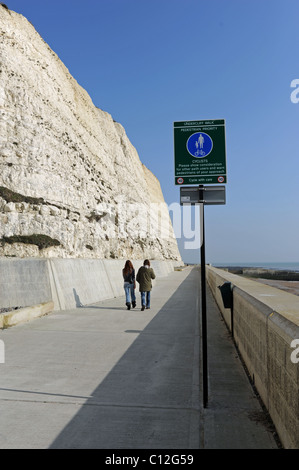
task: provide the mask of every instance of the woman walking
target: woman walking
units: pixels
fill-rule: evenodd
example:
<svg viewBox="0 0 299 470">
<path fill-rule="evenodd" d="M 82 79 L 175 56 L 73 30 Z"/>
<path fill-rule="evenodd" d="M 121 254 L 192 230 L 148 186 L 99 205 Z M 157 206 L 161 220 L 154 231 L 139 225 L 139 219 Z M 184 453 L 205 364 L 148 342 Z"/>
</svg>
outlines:
<svg viewBox="0 0 299 470">
<path fill-rule="evenodd" d="M 136 286 L 135 277 L 135 271 L 132 262 L 129 260 L 127 260 L 124 267 L 122 271 L 124 282 L 124 287 L 126 299 L 126 305 L 128 310 L 130 310 L 131 306 L 131 301 L 132 303 L 132 308 L 136 308 L 136 301 L 135 290 Z"/>
<path fill-rule="evenodd" d="M 142 306 L 141 308 L 142 312 L 145 308 L 150 310 L 150 298 L 152 286 L 151 280 L 156 278 L 154 271 L 150 266 L 150 262 L 147 258 L 144 262 L 143 266 L 139 268 L 136 279 L 139 284 L 139 290 L 141 294 L 141 304 Z"/>
</svg>

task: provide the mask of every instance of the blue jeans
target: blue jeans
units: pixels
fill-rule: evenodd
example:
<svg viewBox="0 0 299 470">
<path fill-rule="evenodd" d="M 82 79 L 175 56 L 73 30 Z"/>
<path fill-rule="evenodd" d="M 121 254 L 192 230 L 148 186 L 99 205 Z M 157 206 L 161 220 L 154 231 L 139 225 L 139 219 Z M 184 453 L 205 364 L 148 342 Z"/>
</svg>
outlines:
<svg viewBox="0 0 299 470">
<path fill-rule="evenodd" d="M 134 284 L 125 284 L 124 287 L 126 298 L 126 303 L 136 302 L 136 298 L 135 293 Z"/>
<path fill-rule="evenodd" d="M 149 291 L 145 292 L 141 292 L 141 305 L 146 307 L 147 308 L 151 307 L 150 306 L 150 296 L 151 292 Z"/>
</svg>

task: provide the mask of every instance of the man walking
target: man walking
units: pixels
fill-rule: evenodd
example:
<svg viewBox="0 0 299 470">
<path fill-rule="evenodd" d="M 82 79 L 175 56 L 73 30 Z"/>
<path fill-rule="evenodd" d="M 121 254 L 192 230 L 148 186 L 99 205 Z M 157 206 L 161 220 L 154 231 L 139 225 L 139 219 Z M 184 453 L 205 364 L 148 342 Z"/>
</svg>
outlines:
<svg viewBox="0 0 299 470">
<path fill-rule="evenodd" d="M 156 278 L 153 268 L 150 267 L 150 261 L 146 258 L 142 267 L 140 267 L 137 274 L 136 279 L 139 284 L 139 290 L 141 294 L 141 308 L 142 312 L 145 308 L 150 310 L 150 300 L 151 294 L 152 284 L 151 280 Z"/>
</svg>

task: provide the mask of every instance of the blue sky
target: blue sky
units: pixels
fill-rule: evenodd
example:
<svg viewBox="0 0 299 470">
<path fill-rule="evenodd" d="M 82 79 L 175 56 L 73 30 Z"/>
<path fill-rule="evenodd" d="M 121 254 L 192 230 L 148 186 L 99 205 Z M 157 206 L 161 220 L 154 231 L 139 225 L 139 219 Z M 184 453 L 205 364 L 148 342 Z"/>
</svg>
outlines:
<svg viewBox="0 0 299 470">
<path fill-rule="evenodd" d="M 299 231 L 299 103 L 291 102 L 291 82 L 299 77 L 298 45 L 299 41 L 299 2 L 294 0 L 85 0 L 7 0 L 8 7 L 26 17 L 60 58 L 80 85 L 87 90 L 96 106 L 110 113 L 114 119 L 123 125 L 142 162 L 159 178 L 166 204 L 179 203 L 179 189 L 174 182 L 173 121 L 212 119 L 225 119 L 227 163 L 226 206 L 205 206 L 206 261 L 212 263 L 256 261 L 299 261 L 298 235 Z M 199 262 L 199 249 L 182 251 L 185 262 Z M 179 239 L 182 248 L 185 240 Z M 197 228 L 196 216 L 193 228 Z"/>
</svg>

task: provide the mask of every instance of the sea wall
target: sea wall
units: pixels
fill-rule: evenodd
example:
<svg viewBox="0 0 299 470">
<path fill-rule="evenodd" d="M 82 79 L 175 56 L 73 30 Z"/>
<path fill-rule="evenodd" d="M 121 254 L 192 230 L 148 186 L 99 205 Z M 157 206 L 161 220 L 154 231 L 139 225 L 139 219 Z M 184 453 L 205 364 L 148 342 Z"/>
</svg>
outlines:
<svg viewBox="0 0 299 470">
<path fill-rule="evenodd" d="M 66 259 L 33 259 L 29 258 L 23 259 L 0 259 L 0 308 L 11 308 L 20 307 L 25 308 L 52 302 L 52 310 L 62 310 L 74 308 L 119 296 L 124 295 L 122 274 L 121 272 L 126 260 Z M 168 275 L 180 262 L 169 260 L 155 260 L 150 262 L 156 274 L 157 279 Z M 132 260 L 136 271 L 143 264 L 143 260 Z"/>
<path fill-rule="evenodd" d="M 235 342 L 245 363 L 251 378 L 258 392 L 272 419 L 281 440 L 285 448 L 294 449 L 299 448 L 299 356 L 291 345 L 293 340 L 299 339 L 299 306 L 298 297 L 275 288 L 208 266 L 207 271 L 207 280 L 228 327 L 232 331 Z M 221 292 L 218 286 L 222 286 L 226 282 L 231 283 L 233 303 L 233 308 L 224 308 Z"/>
</svg>

